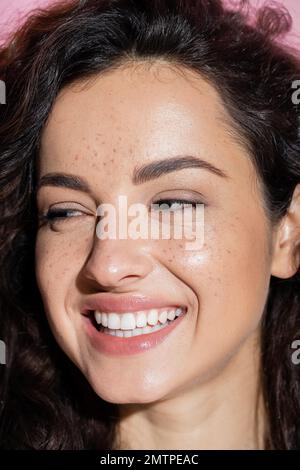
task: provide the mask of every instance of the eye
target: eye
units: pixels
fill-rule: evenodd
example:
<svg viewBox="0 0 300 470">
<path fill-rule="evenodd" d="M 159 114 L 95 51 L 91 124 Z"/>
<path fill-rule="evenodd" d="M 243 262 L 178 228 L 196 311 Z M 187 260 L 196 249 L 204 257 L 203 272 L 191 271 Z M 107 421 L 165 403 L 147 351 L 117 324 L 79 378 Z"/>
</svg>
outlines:
<svg viewBox="0 0 300 470">
<path fill-rule="evenodd" d="M 184 208 L 195 208 L 197 204 L 199 204 L 202 202 L 198 201 L 192 200 L 178 199 L 161 199 L 157 201 L 153 203 L 152 202 L 153 209 L 160 210 L 169 210 L 173 211 L 180 210 Z"/>
<path fill-rule="evenodd" d="M 53 226 L 56 224 L 61 223 L 67 220 L 68 219 L 81 216 L 86 214 L 82 211 L 77 209 L 65 208 L 60 208 L 62 209 L 55 208 L 57 209 L 49 209 L 45 214 L 41 214 L 39 217 L 39 225 L 40 227 L 44 225 Z"/>
<path fill-rule="evenodd" d="M 52 221 L 58 219 L 62 219 L 76 216 L 76 214 L 79 215 L 77 214 L 81 215 L 81 211 L 76 210 L 72 209 L 63 209 L 57 210 L 49 210 L 46 215 L 47 220 L 51 220 Z"/>
</svg>

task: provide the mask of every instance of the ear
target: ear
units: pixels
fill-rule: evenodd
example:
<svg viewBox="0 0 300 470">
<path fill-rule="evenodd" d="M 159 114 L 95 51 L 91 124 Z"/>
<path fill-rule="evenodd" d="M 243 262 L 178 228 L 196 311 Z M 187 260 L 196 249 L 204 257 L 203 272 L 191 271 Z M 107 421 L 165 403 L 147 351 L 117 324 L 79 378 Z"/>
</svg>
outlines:
<svg viewBox="0 0 300 470">
<path fill-rule="evenodd" d="M 284 279 L 290 278 L 298 271 L 300 264 L 300 182 L 294 190 L 293 197 L 288 210 L 286 214 L 283 218 L 274 236 L 273 245 L 273 253 L 271 270 L 271 274 L 276 277 Z"/>
</svg>

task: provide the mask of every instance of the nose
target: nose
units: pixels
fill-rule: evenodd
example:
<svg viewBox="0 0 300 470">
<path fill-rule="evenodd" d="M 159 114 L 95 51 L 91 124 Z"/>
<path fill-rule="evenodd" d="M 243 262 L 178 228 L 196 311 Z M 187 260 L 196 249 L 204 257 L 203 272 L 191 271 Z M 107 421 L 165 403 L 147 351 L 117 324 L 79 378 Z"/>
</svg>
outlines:
<svg viewBox="0 0 300 470">
<path fill-rule="evenodd" d="M 102 289 L 127 288 L 137 281 L 146 277 L 151 271 L 153 267 L 149 254 L 140 246 L 138 241 L 128 240 L 95 240 L 93 249 L 84 267 L 84 276 L 95 283 L 96 282 Z"/>
</svg>

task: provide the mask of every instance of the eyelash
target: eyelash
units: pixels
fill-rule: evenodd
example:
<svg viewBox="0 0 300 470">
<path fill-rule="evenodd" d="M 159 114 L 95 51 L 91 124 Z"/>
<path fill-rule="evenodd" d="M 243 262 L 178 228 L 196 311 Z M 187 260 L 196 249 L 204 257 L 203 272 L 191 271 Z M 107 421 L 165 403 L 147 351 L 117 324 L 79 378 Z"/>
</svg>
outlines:
<svg viewBox="0 0 300 470">
<path fill-rule="evenodd" d="M 50 209 L 46 214 L 42 214 L 39 218 L 40 226 L 46 225 L 50 226 L 59 220 L 63 221 L 64 220 L 69 219 L 75 215 L 65 215 L 69 213 L 82 212 L 77 209 L 71 209 L 65 208 L 67 209 Z M 175 203 L 183 206 L 187 204 L 195 208 L 200 202 L 195 200 L 175 199 L 162 199 L 152 203 L 160 206 L 163 204 L 167 204 L 171 207 Z"/>
<path fill-rule="evenodd" d="M 64 215 L 68 213 L 80 212 L 82 212 L 77 209 L 71 209 L 65 208 L 67 209 L 50 209 L 46 214 L 42 214 L 39 218 L 41 225 L 48 224 L 46 225 L 51 225 L 60 219 L 60 220 L 64 220 L 75 216 L 70 216 Z"/>
<path fill-rule="evenodd" d="M 151 204 L 157 204 L 160 206 L 163 204 L 169 204 L 170 206 L 175 203 L 183 206 L 186 205 L 186 204 L 195 208 L 197 204 L 200 204 L 200 201 L 193 200 L 177 199 L 173 198 L 175 199 L 162 199 L 157 201 L 157 202 Z"/>
</svg>

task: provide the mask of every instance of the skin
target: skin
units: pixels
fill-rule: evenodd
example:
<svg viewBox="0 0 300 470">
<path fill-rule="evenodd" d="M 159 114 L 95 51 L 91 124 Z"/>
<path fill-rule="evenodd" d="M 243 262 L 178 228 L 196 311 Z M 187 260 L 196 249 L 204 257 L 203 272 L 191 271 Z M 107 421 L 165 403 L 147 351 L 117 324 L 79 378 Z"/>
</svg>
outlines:
<svg viewBox="0 0 300 470">
<path fill-rule="evenodd" d="M 259 389 L 259 327 L 272 272 L 281 277 L 292 275 L 289 245 L 290 237 L 285 225 L 273 231 L 266 216 L 256 172 L 246 151 L 234 136 L 228 115 L 217 92 L 198 74 L 157 61 L 150 66 L 144 63 L 127 65 L 99 76 L 88 82 L 81 81 L 62 90 L 55 103 L 43 133 L 39 165 L 39 177 L 54 172 L 63 172 L 84 177 L 92 190 L 91 194 L 71 189 L 46 186 L 40 188 L 37 197 L 39 213 L 45 213 L 51 205 L 80 210 L 76 216 L 39 229 L 36 246 L 36 276 L 50 326 L 59 345 L 82 372 L 98 395 L 107 401 L 120 404 L 119 444 L 121 448 L 216 449 L 261 448 L 264 425 L 264 412 Z M 149 351 L 132 356 L 110 357 L 93 350 L 82 326 L 80 307 L 84 295 L 104 291 L 116 293 L 160 296 L 169 304 L 175 302 L 188 308 L 186 316 L 165 342 Z M 163 197 L 189 198 L 197 194 L 205 206 L 204 246 L 196 251 L 186 251 L 181 240 L 100 240 L 95 237 L 96 209 L 101 202 L 116 204 L 120 194 L 128 196 L 128 204 L 139 202 L 147 205 Z M 228 177 L 223 178 L 204 169 L 194 168 L 184 169 L 138 185 L 133 184 L 131 176 L 135 167 L 157 160 L 183 154 L 199 156 L 224 171 Z M 286 221 L 293 228 L 293 221 Z"/>
</svg>

